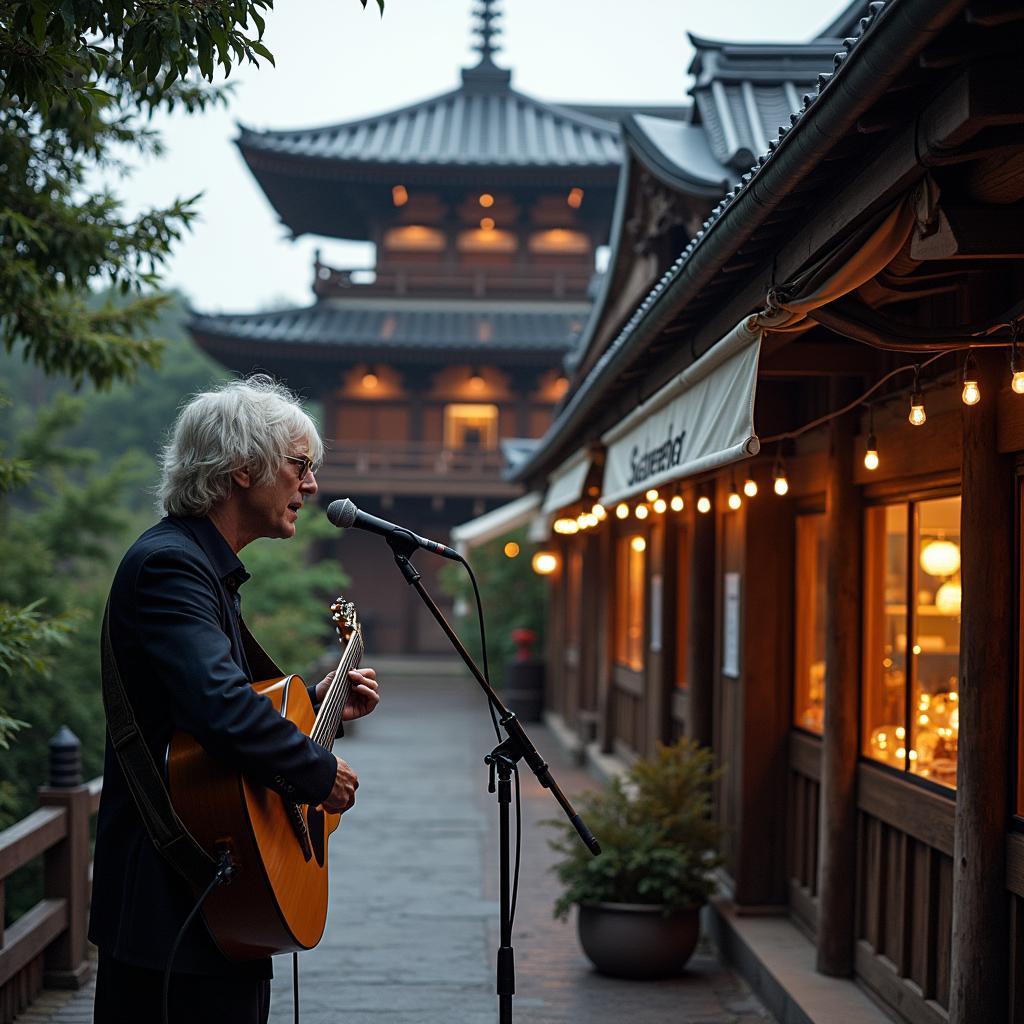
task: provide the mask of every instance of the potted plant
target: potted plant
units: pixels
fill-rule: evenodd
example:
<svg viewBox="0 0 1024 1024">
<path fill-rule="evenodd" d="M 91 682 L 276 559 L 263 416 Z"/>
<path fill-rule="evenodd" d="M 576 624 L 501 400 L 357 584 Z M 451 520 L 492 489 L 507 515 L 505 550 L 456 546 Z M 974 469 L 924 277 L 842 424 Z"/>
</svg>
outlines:
<svg viewBox="0 0 1024 1024">
<path fill-rule="evenodd" d="M 595 858 L 580 841 L 573 828 L 561 821 L 548 821 L 560 834 L 549 845 L 562 856 L 553 868 L 565 889 L 553 908 L 557 918 L 565 919 L 573 905 L 578 906 L 577 926 L 582 947 L 599 972 L 619 977 L 638 978 L 670 977 L 681 974 L 699 939 L 699 911 L 715 888 L 712 872 L 722 861 L 718 851 L 722 828 L 711 819 L 711 785 L 720 772 L 714 770 L 711 752 L 684 738 L 671 746 L 659 745 L 653 757 L 637 761 L 622 777 L 613 778 L 602 790 L 586 794 L 579 802 L 580 813 L 600 843 L 602 852 Z"/>
</svg>

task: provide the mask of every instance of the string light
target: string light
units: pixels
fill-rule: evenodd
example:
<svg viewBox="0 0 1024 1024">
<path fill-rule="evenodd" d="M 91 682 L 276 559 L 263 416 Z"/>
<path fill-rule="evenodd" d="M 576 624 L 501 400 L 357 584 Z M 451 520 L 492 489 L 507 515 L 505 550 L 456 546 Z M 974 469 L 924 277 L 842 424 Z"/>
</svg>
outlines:
<svg viewBox="0 0 1024 1024">
<path fill-rule="evenodd" d="M 666 511 L 668 505 L 665 499 L 658 497 L 653 503 L 653 509 L 655 513 L 662 514 Z"/>
<path fill-rule="evenodd" d="M 623 520 L 627 518 L 629 514 L 629 505 L 623 502 L 617 505 L 615 511 L 616 516 L 618 519 Z"/>
<path fill-rule="evenodd" d="M 787 494 L 789 489 L 789 483 L 786 475 L 784 462 L 781 453 L 776 456 L 776 460 L 773 469 L 773 486 L 775 494 L 779 496 L 783 496 Z"/>
<path fill-rule="evenodd" d="M 503 550 L 506 557 L 511 559 L 517 557 L 520 552 L 520 548 L 519 544 L 513 541 L 509 541 L 504 546 Z"/>
<path fill-rule="evenodd" d="M 707 514 L 711 509 L 711 500 L 706 495 L 702 495 L 698 498 L 697 505 L 697 511 L 703 514 Z"/>
<path fill-rule="evenodd" d="M 531 561 L 532 570 L 539 575 L 549 575 L 558 569 L 558 558 L 554 553 L 546 551 L 540 551 L 535 553 Z"/>
<path fill-rule="evenodd" d="M 607 513 L 603 505 L 596 503 L 592 507 L 591 514 L 595 516 L 598 521 L 604 521 L 607 517 Z"/>
<path fill-rule="evenodd" d="M 634 513 L 637 519 L 642 520 L 646 519 L 649 513 L 649 510 L 647 505 L 643 503 L 639 503 L 635 508 Z"/>
<path fill-rule="evenodd" d="M 1020 329 L 1020 321 L 1014 321 L 1012 328 L 1012 342 L 1010 355 L 1011 383 L 1012 390 L 1017 394 L 1024 394 L 1024 370 L 1019 369 L 1017 360 L 1018 352 L 1018 345 Z"/>
<path fill-rule="evenodd" d="M 969 406 L 977 405 L 981 398 L 981 394 L 974 368 L 973 352 L 969 350 L 964 364 L 962 398 L 963 403 Z"/>
<path fill-rule="evenodd" d="M 748 498 L 752 498 L 756 496 L 758 492 L 758 486 L 753 477 L 752 471 L 748 470 L 748 474 L 743 486 L 743 492 Z"/>
<path fill-rule="evenodd" d="M 682 511 L 684 507 L 684 500 L 682 496 L 676 493 L 671 499 L 669 504 L 672 511 L 677 512 Z"/>
<path fill-rule="evenodd" d="M 659 493 L 657 489 L 652 488 L 646 491 L 645 497 L 648 502 L 653 502 L 658 499 Z"/>
<path fill-rule="evenodd" d="M 879 465 L 879 460 L 877 440 L 874 432 L 873 417 L 873 405 L 869 405 L 869 431 L 864 458 L 864 467 L 870 471 L 876 471 Z"/>
<path fill-rule="evenodd" d="M 916 426 L 920 426 L 924 424 L 927 418 L 924 406 L 923 394 L 920 390 L 920 384 L 919 380 L 920 368 L 919 364 L 914 366 L 914 381 L 908 418 L 911 425 Z"/>
<path fill-rule="evenodd" d="M 742 505 L 742 499 L 737 489 L 734 473 L 731 479 L 730 488 L 727 499 L 727 503 L 729 508 L 734 511 L 739 510 Z"/>
<path fill-rule="evenodd" d="M 631 539 L 630 544 L 633 551 L 640 553 L 644 552 L 646 549 L 646 541 L 644 537 L 640 536 L 636 536 Z"/>
</svg>

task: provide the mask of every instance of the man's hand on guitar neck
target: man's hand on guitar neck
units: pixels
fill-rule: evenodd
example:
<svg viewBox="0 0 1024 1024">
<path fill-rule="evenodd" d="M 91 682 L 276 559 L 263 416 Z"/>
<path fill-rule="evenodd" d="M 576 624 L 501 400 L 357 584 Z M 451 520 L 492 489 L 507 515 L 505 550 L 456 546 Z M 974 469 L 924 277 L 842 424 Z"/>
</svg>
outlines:
<svg viewBox="0 0 1024 1024">
<path fill-rule="evenodd" d="M 349 671 L 351 686 L 348 699 L 343 710 L 342 721 L 351 721 L 369 714 L 375 709 L 380 700 L 378 683 L 376 679 L 376 671 L 372 668 L 367 667 Z M 336 673 L 332 672 L 319 682 L 316 688 L 317 702 L 322 703 Z"/>
<path fill-rule="evenodd" d="M 335 780 L 331 791 L 321 805 L 325 811 L 338 814 L 343 813 L 352 807 L 355 801 L 355 792 L 359 785 L 357 775 L 348 764 L 341 758 L 336 758 L 337 763 Z"/>
</svg>

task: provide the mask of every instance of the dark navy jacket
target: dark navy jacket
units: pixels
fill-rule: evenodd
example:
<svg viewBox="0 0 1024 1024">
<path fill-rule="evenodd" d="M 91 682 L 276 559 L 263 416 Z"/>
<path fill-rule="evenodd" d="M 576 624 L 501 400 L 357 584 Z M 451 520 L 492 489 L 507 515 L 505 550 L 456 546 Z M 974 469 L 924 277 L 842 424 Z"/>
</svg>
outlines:
<svg viewBox="0 0 1024 1024">
<path fill-rule="evenodd" d="M 175 727 L 191 733 L 209 751 L 261 783 L 300 802 L 316 804 L 328 796 L 334 782 L 336 761 L 332 754 L 302 734 L 253 691 L 238 624 L 238 587 L 249 578 L 237 556 L 209 519 L 168 517 L 144 533 L 125 554 L 112 584 L 109 609 L 111 639 L 119 670 L 141 730 L 158 765 L 163 765 L 169 739 Z M 163 969 L 173 941 L 195 901 L 192 891 L 155 849 L 144 828 L 108 738 L 96 838 L 89 938 L 102 952 L 132 965 Z M 221 955 L 198 915 L 177 951 L 173 970 L 201 974 L 247 973 L 270 977 L 270 959 L 237 966 Z"/>
</svg>

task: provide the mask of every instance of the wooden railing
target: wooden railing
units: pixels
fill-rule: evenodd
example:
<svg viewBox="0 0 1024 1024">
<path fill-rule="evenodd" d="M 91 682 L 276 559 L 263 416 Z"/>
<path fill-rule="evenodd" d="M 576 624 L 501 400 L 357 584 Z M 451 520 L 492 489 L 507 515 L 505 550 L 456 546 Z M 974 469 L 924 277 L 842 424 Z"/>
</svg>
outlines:
<svg viewBox="0 0 1024 1024">
<path fill-rule="evenodd" d="M 38 789 L 40 808 L 0 833 L 0 1024 L 8 1024 L 31 1003 L 43 988 L 78 988 L 88 980 L 90 969 L 87 948 L 87 926 L 90 889 L 90 822 L 98 807 L 103 777 L 82 783 L 78 740 L 65 726 L 50 742 L 50 784 Z M 43 898 L 4 929 L 5 883 L 11 874 L 40 857 L 43 861 Z"/>
<path fill-rule="evenodd" d="M 499 450 L 481 448 L 447 449 L 431 442 L 364 442 L 354 441 L 340 446 L 329 454 L 317 477 L 321 486 L 330 489 L 341 488 L 352 493 L 379 493 L 383 488 L 395 493 L 476 494 L 490 496 L 518 493 L 518 488 L 502 479 L 503 458 Z"/>
</svg>

